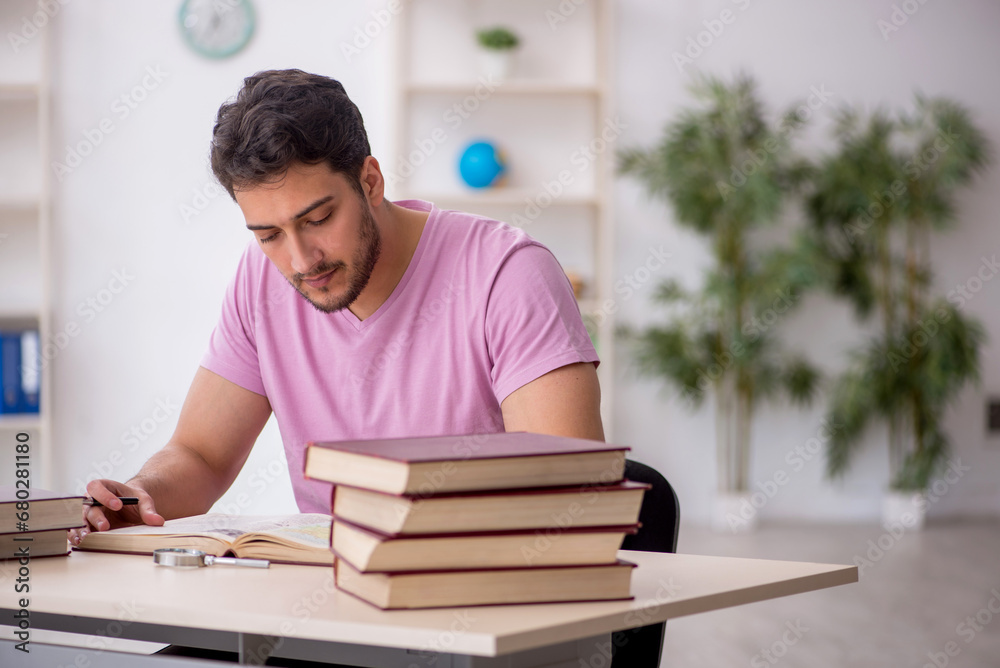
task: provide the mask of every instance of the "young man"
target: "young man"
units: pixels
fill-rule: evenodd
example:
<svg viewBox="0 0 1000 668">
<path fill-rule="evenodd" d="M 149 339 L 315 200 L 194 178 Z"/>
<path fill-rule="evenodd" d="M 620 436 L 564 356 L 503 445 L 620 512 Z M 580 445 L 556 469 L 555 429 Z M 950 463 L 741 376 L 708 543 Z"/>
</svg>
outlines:
<svg viewBox="0 0 1000 668">
<path fill-rule="evenodd" d="M 136 523 L 160 524 L 166 519 L 205 513 L 232 484 L 272 411 L 280 428 L 298 507 L 304 512 L 329 512 L 330 486 L 302 478 L 302 460 L 306 441 L 517 431 L 539 432 L 603 440 L 595 352 L 584 327 L 568 281 L 551 253 L 516 229 L 499 222 L 414 201 L 389 202 L 378 162 L 371 154 L 361 115 L 338 81 L 296 70 L 261 72 L 246 79 L 236 98 L 219 109 L 210 156 L 214 173 L 240 207 L 252 237 L 227 292 L 220 319 L 190 389 L 172 437 L 129 482 L 92 480 L 86 491 L 106 507 L 86 510 L 89 531 Z M 117 496 L 139 496 L 140 505 L 123 507 Z"/>
</svg>

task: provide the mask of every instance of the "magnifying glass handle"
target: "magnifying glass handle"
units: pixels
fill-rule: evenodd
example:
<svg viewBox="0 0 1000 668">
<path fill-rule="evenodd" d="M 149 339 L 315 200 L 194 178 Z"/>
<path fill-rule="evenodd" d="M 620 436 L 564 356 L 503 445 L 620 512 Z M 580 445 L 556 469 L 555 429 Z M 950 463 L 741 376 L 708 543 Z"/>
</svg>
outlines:
<svg viewBox="0 0 1000 668">
<path fill-rule="evenodd" d="M 268 560 L 224 557 L 216 557 L 209 555 L 205 557 L 206 566 L 214 564 L 238 566 L 256 568 L 269 568 L 270 563 Z"/>
</svg>

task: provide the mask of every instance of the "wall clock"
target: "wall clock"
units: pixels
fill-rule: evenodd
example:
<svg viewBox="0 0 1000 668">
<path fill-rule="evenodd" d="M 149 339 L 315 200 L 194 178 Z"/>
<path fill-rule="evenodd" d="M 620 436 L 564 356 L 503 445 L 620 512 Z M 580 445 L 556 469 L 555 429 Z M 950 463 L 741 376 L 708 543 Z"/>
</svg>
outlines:
<svg viewBox="0 0 1000 668">
<path fill-rule="evenodd" d="M 255 15 L 250 0 L 183 0 L 178 16 L 181 31 L 186 43 L 197 52 L 206 57 L 219 59 L 233 55 L 246 46 L 253 34 L 255 27 Z"/>
</svg>

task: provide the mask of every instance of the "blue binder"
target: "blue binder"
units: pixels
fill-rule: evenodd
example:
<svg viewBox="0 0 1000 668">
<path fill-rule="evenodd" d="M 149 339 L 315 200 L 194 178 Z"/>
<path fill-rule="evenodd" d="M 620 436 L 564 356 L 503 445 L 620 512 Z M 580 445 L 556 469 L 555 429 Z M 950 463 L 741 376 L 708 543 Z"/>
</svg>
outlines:
<svg viewBox="0 0 1000 668">
<path fill-rule="evenodd" d="M 20 399 L 19 412 L 33 414 L 39 414 L 41 366 L 39 330 L 34 329 L 22 331 L 20 335 L 21 365 L 20 370 Z"/>
<path fill-rule="evenodd" d="M 22 404 L 21 391 L 22 381 L 20 368 L 21 364 L 21 348 L 20 333 L 6 331 L 0 333 L 0 413 L 18 413 Z"/>
</svg>

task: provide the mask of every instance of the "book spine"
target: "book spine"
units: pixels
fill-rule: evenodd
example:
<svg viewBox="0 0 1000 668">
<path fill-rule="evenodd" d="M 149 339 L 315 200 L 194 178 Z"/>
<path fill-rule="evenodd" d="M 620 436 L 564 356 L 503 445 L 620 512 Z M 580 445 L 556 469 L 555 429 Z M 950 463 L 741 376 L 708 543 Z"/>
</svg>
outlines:
<svg viewBox="0 0 1000 668">
<path fill-rule="evenodd" d="M 21 382 L 20 413 L 39 414 L 40 382 L 40 342 L 39 331 L 35 329 L 23 331 L 20 336 L 21 366 Z"/>
<path fill-rule="evenodd" d="M 636 523 L 624 525 L 606 525 L 575 527 L 571 526 L 563 527 L 556 525 L 544 527 L 457 532 L 446 532 L 419 534 L 387 534 L 377 529 L 365 526 L 349 520 L 333 515 L 333 522 L 342 524 L 368 534 L 384 542 L 396 540 L 423 541 L 439 539 L 471 539 L 489 537 L 545 535 L 547 531 L 558 534 L 596 534 L 609 533 L 636 534 L 641 527 L 641 523 Z"/>
<path fill-rule="evenodd" d="M 20 368 L 21 353 L 20 336 L 13 332 L 0 332 L 0 413 L 18 413 L 22 404 L 21 395 L 21 381 Z"/>
</svg>

